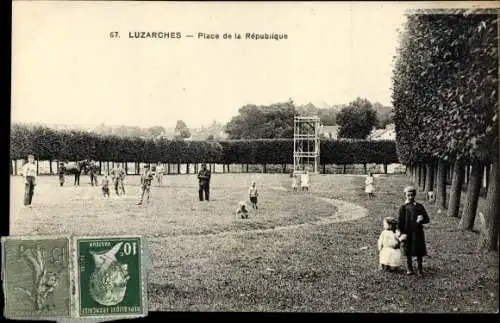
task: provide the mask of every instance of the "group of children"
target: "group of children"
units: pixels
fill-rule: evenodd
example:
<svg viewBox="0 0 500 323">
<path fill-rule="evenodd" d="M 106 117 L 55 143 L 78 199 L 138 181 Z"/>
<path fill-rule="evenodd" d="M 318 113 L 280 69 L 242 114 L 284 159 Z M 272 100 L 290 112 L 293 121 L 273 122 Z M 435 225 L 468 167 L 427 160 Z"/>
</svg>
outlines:
<svg viewBox="0 0 500 323">
<path fill-rule="evenodd" d="M 306 172 L 299 174 L 292 173 L 290 176 L 292 177 L 292 190 L 297 193 L 300 183 L 300 186 L 302 191 L 309 191 L 310 181 L 310 177 L 309 172 L 306 171 Z M 300 178 L 300 182 L 299 184 L 299 180 Z"/>
<path fill-rule="evenodd" d="M 398 218 L 388 217 L 384 218 L 383 223 L 383 230 L 380 235 L 377 243 L 379 254 L 379 270 L 394 271 L 401 267 L 403 256 L 406 256 L 407 275 L 414 275 L 413 260 L 415 256 L 417 260 L 417 274 L 423 276 L 423 257 L 427 255 L 427 251 L 423 225 L 429 223 L 429 217 L 423 205 L 415 201 L 416 191 L 415 187 L 409 186 L 404 189 L 406 201 L 398 210 Z"/>
</svg>

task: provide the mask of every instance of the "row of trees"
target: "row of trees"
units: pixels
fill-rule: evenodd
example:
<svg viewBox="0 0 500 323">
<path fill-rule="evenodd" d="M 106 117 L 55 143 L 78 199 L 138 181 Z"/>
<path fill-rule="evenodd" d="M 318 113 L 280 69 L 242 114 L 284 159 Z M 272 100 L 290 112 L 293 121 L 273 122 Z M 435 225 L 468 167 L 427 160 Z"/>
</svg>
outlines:
<svg viewBox="0 0 500 323">
<path fill-rule="evenodd" d="M 496 14 L 483 13 L 470 15 L 465 12 L 443 14 L 433 11 L 423 11 L 409 15 L 404 33 L 400 37 L 400 45 L 393 76 L 393 99 L 395 128 L 397 137 L 397 151 L 402 162 L 410 167 L 412 180 L 426 189 L 436 191 L 439 206 L 448 216 L 460 217 L 459 229 L 472 230 L 475 220 L 484 166 L 490 166 L 489 182 L 484 212 L 484 224 L 481 230 L 479 248 L 497 251 L 499 230 L 498 193 L 498 122 L 497 118 L 498 102 L 498 42 Z M 470 179 L 467 185 L 464 208 L 459 215 L 459 208 L 464 178 L 464 168 L 470 166 Z M 446 190 L 445 176 L 448 167 L 453 167 L 453 176 L 449 198 Z"/>
<path fill-rule="evenodd" d="M 211 141 L 193 141 L 135 138 L 111 136 L 99 136 L 93 133 L 73 131 L 58 131 L 45 127 L 14 124 L 11 130 L 11 136 L 10 149 L 11 159 L 18 159 L 25 158 L 27 154 L 32 153 L 40 160 L 73 160 L 90 159 L 104 161 L 127 162 L 134 162 L 197 163 L 205 162 L 229 164 L 234 163 L 259 164 L 285 164 L 289 163 L 293 154 L 293 139 L 270 139 Z M 321 156 L 320 163 L 325 164 L 361 164 L 368 163 L 385 164 L 398 163 L 395 141 L 339 140 L 321 140 Z"/>
<path fill-rule="evenodd" d="M 239 114 L 231 119 L 231 121 L 225 127 L 230 139 L 262 139 L 293 138 L 294 116 L 298 115 L 307 116 L 315 115 L 319 116 L 323 125 L 333 125 L 338 124 L 340 127 L 339 138 L 366 139 L 372 129 L 380 125 L 378 113 L 375 108 L 379 108 L 382 112 L 384 117 L 384 126 L 392 120 L 391 109 L 383 106 L 379 103 L 373 104 L 368 100 L 363 98 L 358 98 L 339 110 L 334 108 L 328 109 L 323 108 L 319 109 L 311 105 L 296 107 L 292 100 L 285 102 L 277 103 L 265 106 L 259 106 L 251 104 L 246 105 L 239 109 Z"/>
</svg>

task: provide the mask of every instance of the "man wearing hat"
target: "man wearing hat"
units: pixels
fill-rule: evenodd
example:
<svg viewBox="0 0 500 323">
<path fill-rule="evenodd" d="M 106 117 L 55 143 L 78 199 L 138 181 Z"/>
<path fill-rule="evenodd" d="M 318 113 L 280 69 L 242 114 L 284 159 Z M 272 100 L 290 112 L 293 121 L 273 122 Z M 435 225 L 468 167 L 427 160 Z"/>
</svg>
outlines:
<svg viewBox="0 0 500 323">
<path fill-rule="evenodd" d="M 210 170 L 208 170 L 205 163 L 201 164 L 201 169 L 198 174 L 199 184 L 199 200 L 203 202 L 203 192 L 205 195 L 205 200 L 209 202 L 210 182 L 211 174 Z"/>
<path fill-rule="evenodd" d="M 150 195 L 150 191 L 151 183 L 154 178 L 154 173 L 149 169 L 149 165 L 145 165 L 144 168 L 144 172 L 142 176 L 141 177 L 141 187 L 142 191 L 140 201 L 136 204 L 140 206 L 143 202 L 144 196 L 146 192 L 147 194 L 147 202 L 149 202 Z"/>
<path fill-rule="evenodd" d="M 25 181 L 25 186 L 24 205 L 27 207 L 31 207 L 32 198 L 34 193 L 34 189 L 36 184 L 37 168 L 34 160 L 34 156 L 31 154 L 27 156 L 29 161 L 23 166 L 21 173 L 24 177 Z"/>
</svg>

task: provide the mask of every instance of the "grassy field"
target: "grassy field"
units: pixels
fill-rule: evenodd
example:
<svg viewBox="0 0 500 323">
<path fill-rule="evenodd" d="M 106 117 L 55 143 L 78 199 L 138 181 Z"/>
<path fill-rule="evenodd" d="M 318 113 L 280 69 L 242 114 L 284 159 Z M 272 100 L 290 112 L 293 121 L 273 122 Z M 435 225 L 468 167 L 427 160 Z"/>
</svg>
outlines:
<svg viewBox="0 0 500 323">
<path fill-rule="evenodd" d="M 40 177 L 32 209 L 22 208 L 22 178 L 12 176 L 11 191 L 11 234 L 52 234 L 69 232 L 82 235 L 99 234 L 144 234 L 148 239 L 154 264 L 149 285 L 150 311 L 297 311 L 320 312 L 498 312 L 498 255 L 481 256 L 475 253 L 477 234 L 470 232 L 462 233 L 456 229 L 458 220 L 435 214 L 434 206 L 425 204 L 432 219 L 426 230 L 429 255 L 424 261 L 425 276 L 421 278 L 397 273 L 386 273 L 377 271 L 378 257 L 376 245 L 383 217 L 395 214 L 402 200 L 402 188 L 408 184 L 406 176 L 398 175 L 376 178 L 377 198 L 368 201 L 363 191 L 363 176 L 317 175 L 312 178 L 312 190 L 308 193 L 292 193 L 289 188 L 291 179 L 284 175 L 248 174 L 214 174 L 212 185 L 212 201 L 198 202 L 196 177 L 192 175 L 167 176 L 164 187 L 152 187 L 152 199 L 149 205 L 138 206 L 138 177 L 127 177 L 127 196 L 106 198 L 101 197 L 100 189 L 89 185 L 88 177 L 82 177 L 80 187 L 59 187 L 55 176 Z M 256 180 L 261 193 L 258 211 L 251 211 L 249 220 L 238 219 L 233 215 L 238 202 L 246 199 L 250 180 Z"/>
</svg>

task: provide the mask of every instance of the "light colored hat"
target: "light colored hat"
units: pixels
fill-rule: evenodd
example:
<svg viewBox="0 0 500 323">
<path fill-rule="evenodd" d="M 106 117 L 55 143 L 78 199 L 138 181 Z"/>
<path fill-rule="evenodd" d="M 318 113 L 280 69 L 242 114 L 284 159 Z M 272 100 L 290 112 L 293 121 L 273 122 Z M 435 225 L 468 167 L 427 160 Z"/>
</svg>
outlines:
<svg viewBox="0 0 500 323">
<path fill-rule="evenodd" d="M 30 158 L 28 157 L 33 157 L 34 159 L 34 155 L 32 154 L 27 154 L 29 155 L 26 157 Z"/>
<path fill-rule="evenodd" d="M 240 201 L 239 204 L 241 206 L 246 206 L 246 205 L 245 201 Z"/>
<path fill-rule="evenodd" d="M 404 193 L 411 192 L 415 192 L 415 194 L 417 190 L 416 189 L 414 186 L 408 186 L 404 188 Z"/>
</svg>

